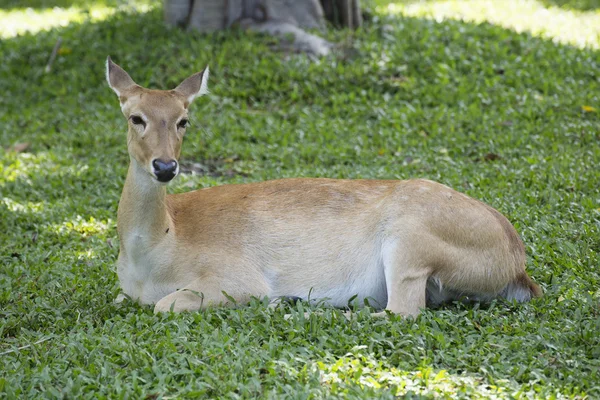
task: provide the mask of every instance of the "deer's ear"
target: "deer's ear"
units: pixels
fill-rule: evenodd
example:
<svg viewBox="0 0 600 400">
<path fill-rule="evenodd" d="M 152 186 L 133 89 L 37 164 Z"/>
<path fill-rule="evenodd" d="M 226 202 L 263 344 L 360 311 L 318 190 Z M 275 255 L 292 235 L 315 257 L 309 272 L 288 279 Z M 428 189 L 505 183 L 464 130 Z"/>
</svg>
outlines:
<svg viewBox="0 0 600 400">
<path fill-rule="evenodd" d="M 184 96 L 186 100 L 186 108 L 196 97 L 204 95 L 208 93 L 208 88 L 209 68 L 208 66 L 201 72 L 199 72 L 187 78 L 178 86 L 174 90 Z"/>
<path fill-rule="evenodd" d="M 109 56 L 106 62 L 106 75 L 107 81 L 111 89 L 121 98 L 123 93 L 127 90 L 137 85 L 128 74 L 128 73 L 119 66 L 113 62 Z"/>
</svg>

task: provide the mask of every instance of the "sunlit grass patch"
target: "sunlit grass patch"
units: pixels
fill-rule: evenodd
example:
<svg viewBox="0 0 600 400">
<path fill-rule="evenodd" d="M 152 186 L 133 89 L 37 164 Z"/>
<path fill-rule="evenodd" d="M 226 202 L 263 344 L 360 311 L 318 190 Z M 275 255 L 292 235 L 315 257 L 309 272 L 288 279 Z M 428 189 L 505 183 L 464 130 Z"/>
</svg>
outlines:
<svg viewBox="0 0 600 400">
<path fill-rule="evenodd" d="M 9 211 L 15 213 L 20 213 L 27 214 L 38 213 L 43 212 L 45 207 L 42 202 L 19 202 L 7 197 L 2 197 L 0 200 L 0 205 L 4 206 Z"/>
<path fill-rule="evenodd" d="M 51 152 L 40 152 L 38 153 L 23 153 L 15 155 L 7 154 L 3 161 L 5 162 L 0 165 L 0 184 L 12 182 L 19 180 L 27 181 L 42 176 L 59 173 L 66 174 L 71 174 L 75 176 L 79 176 L 88 170 L 88 165 L 74 164 L 63 158 L 59 157 Z"/>
<path fill-rule="evenodd" d="M 75 6 L 65 7 L 43 8 L 39 9 L 30 7 L 16 8 L 5 10 L 0 9 L 0 38 L 9 38 L 26 33 L 35 33 L 53 28 L 66 26 L 72 23 L 81 23 L 85 21 L 96 22 L 104 20 L 116 12 L 121 9 L 133 9 L 137 12 L 142 13 L 148 12 L 155 7 L 157 3 L 142 2 L 125 6 L 114 6 L 103 4 L 95 4 L 90 7 Z"/>
<path fill-rule="evenodd" d="M 74 219 L 51 227 L 50 229 L 58 233 L 75 232 L 84 237 L 87 237 L 99 234 L 106 234 L 111 229 L 115 227 L 114 223 L 111 219 L 105 220 L 97 220 L 93 217 L 85 218 L 79 215 L 77 215 Z"/>
<path fill-rule="evenodd" d="M 1 165 L 0 163 L 0 184 L 9 182 L 13 182 L 19 179 L 26 179 L 32 175 L 38 173 L 43 170 L 47 171 L 53 168 L 55 164 L 50 154 L 46 153 L 35 154 L 29 153 L 23 153 L 18 155 L 7 153 Z"/>
<path fill-rule="evenodd" d="M 0 37 L 5 38 L 13 37 L 27 32 L 34 33 L 52 28 L 69 25 L 71 23 L 79 23 L 88 19 L 92 21 L 97 21 L 102 20 L 114 13 L 114 8 L 104 6 L 100 6 L 85 10 L 78 7 L 45 9 L 39 10 L 31 8 L 17 9 L 6 11 L 0 10 Z"/>
<path fill-rule="evenodd" d="M 433 0 L 431 1 L 397 2 L 379 2 L 378 11 L 393 14 L 402 14 L 407 16 L 432 18 L 440 21 L 444 19 L 455 19 L 478 23 L 487 22 L 520 32 L 528 32 L 535 36 L 551 39 L 557 42 L 582 47 L 600 48 L 600 11 L 580 11 L 548 6 L 537 0 Z"/>
<path fill-rule="evenodd" d="M 411 395 L 450 398 L 459 394 L 463 396 L 467 395 L 471 398 L 505 398 L 507 394 L 515 390 L 508 386 L 509 380 L 499 380 L 492 384 L 480 377 L 454 375 L 445 370 L 436 371 L 428 367 L 413 371 L 408 371 L 386 366 L 384 362 L 364 355 L 354 355 L 350 354 L 331 363 L 317 362 L 317 368 L 321 373 L 322 383 L 330 388 L 332 394 L 343 394 L 348 386 L 356 384 L 362 387 L 368 387 L 378 390 L 390 390 L 394 396 L 402 396 Z"/>
</svg>

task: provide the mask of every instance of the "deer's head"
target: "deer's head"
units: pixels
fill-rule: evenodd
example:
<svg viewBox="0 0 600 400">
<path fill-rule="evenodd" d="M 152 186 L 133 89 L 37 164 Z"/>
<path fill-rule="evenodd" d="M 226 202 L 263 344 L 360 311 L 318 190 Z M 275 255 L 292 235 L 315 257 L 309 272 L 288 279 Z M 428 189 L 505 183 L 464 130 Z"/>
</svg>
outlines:
<svg viewBox="0 0 600 400">
<path fill-rule="evenodd" d="M 109 85 L 119 97 L 122 112 L 128 121 L 128 150 L 132 161 L 148 172 L 157 182 L 166 183 L 172 180 L 179 172 L 178 160 L 181 149 L 181 145 L 188 123 L 188 107 L 195 98 L 208 92 L 207 85 L 209 73 L 208 66 L 202 71 L 189 77 L 173 90 L 150 90 L 137 85 L 126 72 L 108 57 L 106 67 L 107 80 Z"/>
</svg>

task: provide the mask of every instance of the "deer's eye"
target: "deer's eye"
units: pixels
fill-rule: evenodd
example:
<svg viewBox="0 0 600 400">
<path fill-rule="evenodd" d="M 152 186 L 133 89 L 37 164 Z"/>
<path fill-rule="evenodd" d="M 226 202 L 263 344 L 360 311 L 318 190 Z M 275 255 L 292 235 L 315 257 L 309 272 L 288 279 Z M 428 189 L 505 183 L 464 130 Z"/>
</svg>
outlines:
<svg viewBox="0 0 600 400">
<path fill-rule="evenodd" d="M 189 120 L 185 119 L 182 119 L 177 125 L 178 128 L 182 128 L 182 129 L 187 127 L 189 123 Z"/>
<path fill-rule="evenodd" d="M 140 116 L 134 115 L 130 117 L 130 119 L 134 125 L 142 125 L 144 128 L 146 125 L 146 124 L 143 119 Z"/>
</svg>

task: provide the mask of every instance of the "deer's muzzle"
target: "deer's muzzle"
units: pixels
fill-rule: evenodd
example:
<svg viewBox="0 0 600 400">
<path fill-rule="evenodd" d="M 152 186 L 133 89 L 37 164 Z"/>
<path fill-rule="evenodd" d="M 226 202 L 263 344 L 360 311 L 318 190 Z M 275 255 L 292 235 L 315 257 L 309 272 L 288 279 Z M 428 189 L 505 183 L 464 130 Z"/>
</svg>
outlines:
<svg viewBox="0 0 600 400">
<path fill-rule="evenodd" d="M 178 164 L 176 160 L 170 160 L 166 161 L 159 159 L 154 159 L 152 162 L 153 170 L 154 174 L 159 182 L 166 183 L 173 179 L 177 174 L 178 168 Z"/>
</svg>

